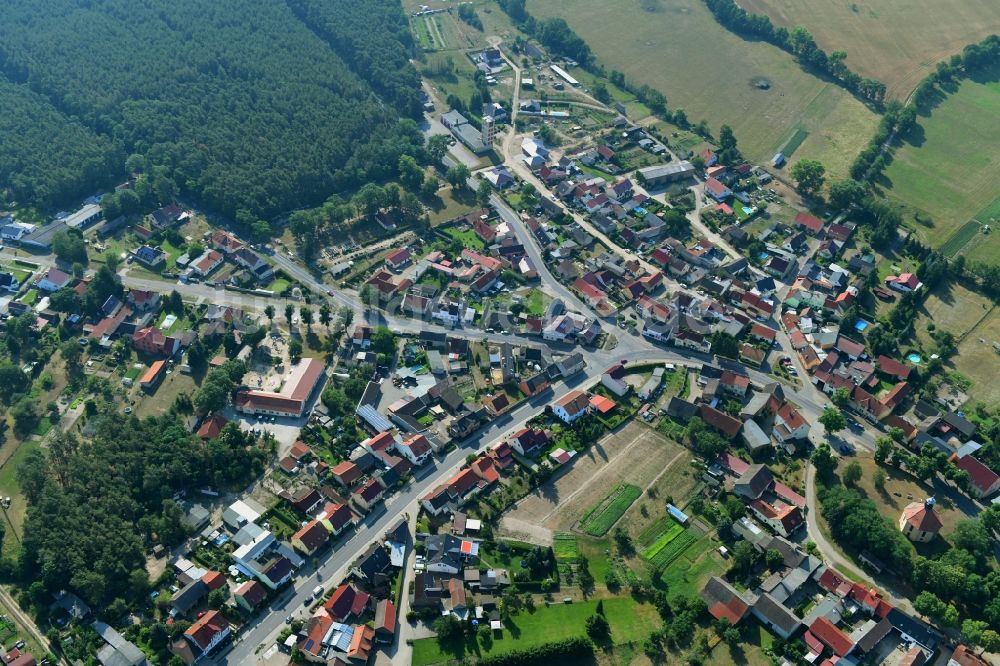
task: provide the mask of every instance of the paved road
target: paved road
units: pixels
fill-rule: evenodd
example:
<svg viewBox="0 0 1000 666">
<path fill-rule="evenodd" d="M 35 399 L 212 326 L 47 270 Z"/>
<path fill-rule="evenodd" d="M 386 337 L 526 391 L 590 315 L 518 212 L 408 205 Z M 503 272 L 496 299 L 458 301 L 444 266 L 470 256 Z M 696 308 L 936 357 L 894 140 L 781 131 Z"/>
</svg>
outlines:
<svg viewBox="0 0 1000 666">
<path fill-rule="evenodd" d="M 322 583 L 328 588 L 338 580 L 334 575 L 349 565 L 364 548 L 374 541 L 380 539 L 392 524 L 406 512 L 414 516 L 419 498 L 451 476 L 465 461 L 466 456 L 521 426 L 529 419 L 539 413 L 549 400 L 560 398 L 572 389 L 563 384 L 558 390 L 525 403 L 463 442 L 443 458 L 436 461 L 434 469 L 413 481 L 386 502 L 384 513 L 363 525 L 337 543 L 334 548 L 318 558 L 323 558 L 314 572 L 299 577 L 294 584 L 294 591 L 274 604 L 271 612 L 256 619 L 247 626 L 229 652 L 212 657 L 210 664 L 255 664 L 257 647 L 271 645 L 283 626 L 286 615 L 301 613 L 308 597 L 315 586 Z"/>
<path fill-rule="evenodd" d="M 544 260 L 542 253 L 532 232 L 526 226 L 518 214 L 513 211 L 502 198 L 495 194 L 491 198 L 491 202 L 501 216 L 515 233 L 538 271 L 543 288 L 551 295 L 560 297 L 570 310 L 575 310 L 580 313 L 595 319 L 599 318 L 576 294 L 566 287 L 553 276 Z"/>
<path fill-rule="evenodd" d="M 815 469 L 812 464 L 807 464 L 805 472 L 807 506 L 811 509 L 806 512 L 808 534 L 810 539 L 815 542 L 820 553 L 827 563 L 851 575 L 855 576 L 884 591 L 889 598 L 892 604 L 908 613 L 919 616 L 908 599 L 881 583 L 877 583 L 868 573 L 853 563 L 826 539 L 819 527 L 818 519 L 819 505 L 816 493 L 815 476 Z"/>
</svg>

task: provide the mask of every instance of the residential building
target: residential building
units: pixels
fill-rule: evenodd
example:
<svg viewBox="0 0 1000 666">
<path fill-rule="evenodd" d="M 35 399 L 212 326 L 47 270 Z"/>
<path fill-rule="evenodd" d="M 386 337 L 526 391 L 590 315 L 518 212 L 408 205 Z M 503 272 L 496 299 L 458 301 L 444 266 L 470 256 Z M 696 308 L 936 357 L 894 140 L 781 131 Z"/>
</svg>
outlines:
<svg viewBox="0 0 1000 666">
<path fill-rule="evenodd" d="M 197 648 L 195 661 L 208 654 L 226 638 L 231 634 L 231 628 L 228 621 L 218 610 L 209 610 L 185 631 L 184 636 L 191 644 L 193 648 Z"/>
<path fill-rule="evenodd" d="M 68 286 L 72 279 L 70 275 L 64 272 L 54 268 L 50 268 L 41 276 L 37 282 L 37 287 L 41 290 L 51 293 Z"/>
<path fill-rule="evenodd" d="M 570 424 L 574 422 L 587 413 L 589 406 L 589 399 L 583 391 L 575 390 L 569 392 L 563 397 L 553 403 L 552 407 L 553 413 L 565 423 Z"/>
</svg>

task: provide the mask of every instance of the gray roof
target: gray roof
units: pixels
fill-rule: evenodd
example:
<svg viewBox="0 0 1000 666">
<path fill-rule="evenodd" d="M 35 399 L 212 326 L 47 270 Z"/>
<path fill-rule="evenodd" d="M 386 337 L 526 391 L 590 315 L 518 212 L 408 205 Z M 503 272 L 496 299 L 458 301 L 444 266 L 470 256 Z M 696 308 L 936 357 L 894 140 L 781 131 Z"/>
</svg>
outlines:
<svg viewBox="0 0 1000 666">
<path fill-rule="evenodd" d="M 787 634 L 793 633 L 800 626 L 800 621 L 790 610 L 785 607 L 769 594 L 763 594 L 758 598 L 753 607 L 755 612 L 765 618 L 774 626 L 780 628 Z"/>
<path fill-rule="evenodd" d="M 106 643 L 98 652 L 98 660 L 105 666 L 137 666 L 147 661 L 144 653 L 135 645 L 123 637 L 115 630 L 104 622 L 96 621 L 91 625 Z"/>
<path fill-rule="evenodd" d="M 646 180 L 653 180 L 666 177 L 679 177 L 694 173 L 694 167 L 689 161 L 680 161 L 676 163 L 652 166 L 639 169 L 638 173 Z"/>
<path fill-rule="evenodd" d="M 770 445 L 770 438 L 760 427 L 757 423 L 751 420 L 746 420 L 742 432 L 743 440 L 751 451 L 757 450 L 766 447 Z"/>
</svg>

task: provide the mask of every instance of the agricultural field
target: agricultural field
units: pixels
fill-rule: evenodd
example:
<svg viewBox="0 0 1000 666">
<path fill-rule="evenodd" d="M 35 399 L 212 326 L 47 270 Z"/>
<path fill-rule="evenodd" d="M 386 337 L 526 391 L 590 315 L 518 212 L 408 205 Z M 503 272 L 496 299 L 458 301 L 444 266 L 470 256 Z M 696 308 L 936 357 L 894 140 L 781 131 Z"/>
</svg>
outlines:
<svg viewBox="0 0 1000 666">
<path fill-rule="evenodd" d="M 897 150 L 883 177 L 888 196 L 921 215 L 922 223 L 911 215 L 906 218 L 919 238 L 934 248 L 940 248 L 952 256 L 962 254 L 971 260 L 1000 261 L 1000 241 L 995 233 L 983 233 L 980 224 L 993 226 L 1000 217 L 1000 157 L 993 148 L 1000 140 L 1000 126 L 995 122 L 1000 110 L 1000 82 L 995 75 L 990 82 L 965 80 L 927 116 L 920 117 L 918 126 Z M 969 224 L 973 218 L 980 223 Z"/>
<path fill-rule="evenodd" d="M 973 383 L 968 392 L 972 400 L 981 401 L 988 405 L 1000 404 L 1000 384 L 997 380 L 997 369 L 1000 365 L 1000 357 L 993 345 L 1000 345 L 1000 312 L 995 309 L 972 330 L 958 346 L 958 354 L 951 359 L 954 369 L 969 379 Z"/>
<path fill-rule="evenodd" d="M 803 71 L 789 55 L 770 45 L 743 40 L 719 26 L 700 0 L 624 0 L 613 4 L 596 0 L 530 0 L 528 10 L 538 18 L 561 16 L 590 46 L 600 61 L 610 70 L 620 70 L 632 81 L 649 84 L 665 94 L 670 108 L 683 108 L 694 122 L 704 118 L 716 133 L 720 124 L 732 125 L 744 154 L 753 161 L 763 162 L 791 141 L 801 141 L 791 162 L 805 157 L 822 161 L 832 179 L 845 176 L 851 160 L 872 134 L 878 121 L 876 115 L 850 94 Z M 764 79 L 771 85 L 767 91 L 756 87 Z"/>
<path fill-rule="evenodd" d="M 989 313 L 992 304 L 987 297 L 970 290 L 956 282 L 951 282 L 946 285 L 936 287 L 928 296 L 922 307 L 914 327 L 917 338 L 924 345 L 933 344 L 927 327 L 932 322 L 937 329 L 951 332 L 957 339 L 969 332 L 975 326 Z"/>
<path fill-rule="evenodd" d="M 888 86 L 888 97 L 905 98 L 937 63 L 961 51 L 966 46 L 1000 30 L 1000 14 L 992 0 L 954 0 L 947 2 L 924 2 L 917 6 L 907 0 L 880 0 L 876 2 L 854 2 L 850 0 L 748 0 L 739 4 L 749 12 L 768 15 L 775 24 L 791 28 L 800 24 L 812 33 L 820 47 L 828 52 L 843 50 L 848 53 L 846 64 L 861 75 L 882 81 Z"/>
<path fill-rule="evenodd" d="M 548 642 L 585 635 L 585 620 L 594 613 L 598 601 L 588 601 L 536 607 L 534 611 L 526 611 L 505 620 L 502 635 L 494 639 L 488 649 L 476 642 L 475 638 L 440 644 L 436 637 L 419 639 L 413 642 L 412 665 L 417 666 L 428 666 L 466 657 L 499 654 L 516 649 L 525 649 Z M 604 613 L 611 627 L 613 644 L 623 644 L 644 639 L 660 622 L 659 615 L 651 604 L 638 602 L 630 597 L 603 599 Z"/>
<path fill-rule="evenodd" d="M 599 537 L 607 533 L 641 494 L 641 489 L 631 484 L 621 484 L 587 512 L 580 522 L 580 529 L 591 536 Z"/>
<path fill-rule="evenodd" d="M 547 482 L 533 493 L 520 501 L 514 509 L 505 514 L 501 522 L 501 531 L 507 535 L 535 543 L 552 544 L 552 530 L 570 531 L 576 528 L 585 514 L 621 483 L 628 483 L 645 490 L 650 484 L 665 493 L 665 480 L 674 479 L 673 470 L 689 469 L 684 461 L 687 451 L 682 447 L 642 424 L 631 422 L 611 436 L 606 436 L 576 457 L 569 471 L 555 479 Z"/>
</svg>

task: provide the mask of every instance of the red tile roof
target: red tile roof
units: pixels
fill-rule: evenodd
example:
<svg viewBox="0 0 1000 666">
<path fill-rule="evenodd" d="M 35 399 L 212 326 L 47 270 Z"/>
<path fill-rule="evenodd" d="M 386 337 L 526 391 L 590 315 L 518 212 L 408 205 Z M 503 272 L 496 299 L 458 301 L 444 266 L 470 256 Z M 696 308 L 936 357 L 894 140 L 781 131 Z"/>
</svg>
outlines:
<svg viewBox="0 0 1000 666">
<path fill-rule="evenodd" d="M 235 590 L 235 596 L 240 597 L 248 604 L 250 608 L 256 608 L 266 597 L 267 592 L 263 585 L 255 580 L 251 580 L 244 583 Z"/>
<path fill-rule="evenodd" d="M 362 476 L 362 471 L 356 464 L 350 461 L 342 461 L 332 468 L 331 474 L 340 479 L 343 483 L 348 484 L 352 483 Z"/>
<path fill-rule="evenodd" d="M 817 581 L 818 585 L 827 591 L 835 593 L 842 598 L 848 596 L 852 589 L 852 583 L 844 576 L 832 568 L 827 568 Z"/>
<path fill-rule="evenodd" d="M 311 553 L 324 544 L 325 544 L 329 537 L 329 533 L 324 525 L 319 520 L 312 520 L 296 532 L 293 536 L 293 540 L 297 540 L 301 542 L 304 548 Z"/>
<path fill-rule="evenodd" d="M 843 657 L 850 653 L 855 644 L 848 636 L 829 620 L 825 617 L 821 616 L 814 620 L 809 629 L 815 636 L 818 639 L 833 651 L 838 657 Z"/>
<path fill-rule="evenodd" d="M 818 218 L 810 214 L 802 212 L 797 215 L 795 219 L 795 224 L 803 227 L 814 233 L 819 232 L 823 227 L 823 222 Z"/>
<path fill-rule="evenodd" d="M 590 398 L 590 405 L 602 414 L 606 414 L 612 410 L 617 406 L 616 402 L 603 396 L 595 395 Z"/>
<path fill-rule="evenodd" d="M 992 492 L 1000 481 L 1000 477 L 988 467 L 971 455 L 967 455 L 962 458 L 954 460 L 955 465 L 960 469 L 968 473 L 972 484 L 979 492 L 981 496 L 986 495 Z"/>
<path fill-rule="evenodd" d="M 928 508 L 925 503 L 920 501 L 910 503 L 904 508 L 902 516 L 906 523 L 915 529 L 924 532 L 930 532 L 937 533 L 943 526 L 942 522 L 937 514 L 932 508 Z"/>
<path fill-rule="evenodd" d="M 217 610 L 211 610 L 207 612 L 185 631 L 185 635 L 191 639 L 203 650 L 207 648 L 215 636 L 227 629 L 230 625 L 224 616 Z"/>
<path fill-rule="evenodd" d="M 202 581 L 207 587 L 211 591 L 218 589 L 226 585 L 226 577 L 221 573 L 214 571 L 207 571 L 202 577 Z"/>
<path fill-rule="evenodd" d="M 220 414 L 213 414 L 203 422 L 197 433 L 198 437 L 203 440 L 209 440 L 218 438 L 222 430 L 230 421 Z"/>
</svg>

